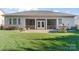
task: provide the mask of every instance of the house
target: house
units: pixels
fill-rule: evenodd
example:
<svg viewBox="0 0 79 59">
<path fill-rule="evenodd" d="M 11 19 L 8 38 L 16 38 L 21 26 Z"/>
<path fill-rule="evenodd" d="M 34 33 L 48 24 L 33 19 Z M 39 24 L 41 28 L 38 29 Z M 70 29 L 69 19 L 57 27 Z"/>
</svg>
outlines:
<svg viewBox="0 0 79 59">
<path fill-rule="evenodd" d="M 43 30 L 54 29 L 58 29 L 60 24 L 64 24 L 66 26 L 70 29 L 70 28 L 75 26 L 75 19 L 74 18 L 76 15 L 69 14 L 60 12 L 44 11 L 21 11 L 23 12 L 19 12 L 7 14 L 3 15 L 5 16 L 5 21 L 4 22 L 5 26 L 14 26 L 26 29 L 27 30 Z"/>
</svg>

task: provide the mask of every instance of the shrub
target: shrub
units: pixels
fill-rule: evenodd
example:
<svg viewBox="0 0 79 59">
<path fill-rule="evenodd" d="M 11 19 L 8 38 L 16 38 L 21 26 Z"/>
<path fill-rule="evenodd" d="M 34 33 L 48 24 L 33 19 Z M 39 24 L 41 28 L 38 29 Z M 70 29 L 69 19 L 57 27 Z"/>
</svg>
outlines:
<svg viewBox="0 0 79 59">
<path fill-rule="evenodd" d="M 75 27 L 71 27 L 71 30 L 78 30 L 77 27 L 78 26 L 73 26 Z"/>
<path fill-rule="evenodd" d="M 15 26 L 4 26 L 4 28 L 3 26 L 4 30 L 16 30 L 18 28 Z"/>
<path fill-rule="evenodd" d="M 66 26 L 60 26 L 62 27 L 58 27 L 60 28 L 59 31 L 60 32 L 67 32 L 67 30 Z"/>
<path fill-rule="evenodd" d="M 3 30 L 3 25 L 1 25 L 0 28 L 0 30 Z"/>
<path fill-rule="evenodd" d="M 62 33 L 67 32 L 67 28 L 63 23 L 60 27 L 59 25 L 59 32 L 64 32 Z"/>
<path fill-rule="evenodd" d="M 23 32 L 23 28 L 19 28 L 20 33 L 22 30 Z"/>
</svg>

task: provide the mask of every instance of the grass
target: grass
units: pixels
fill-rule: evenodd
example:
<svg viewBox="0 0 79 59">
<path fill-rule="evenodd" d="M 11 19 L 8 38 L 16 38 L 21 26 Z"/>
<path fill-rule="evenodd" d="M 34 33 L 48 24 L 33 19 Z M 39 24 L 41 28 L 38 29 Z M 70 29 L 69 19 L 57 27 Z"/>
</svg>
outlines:
<svg viewBox="0 0 79 59">
<path fill-rule="evenodd" d="M 79 33 L 78 35 L 79 31 L 75 32 L 67 33 L 26 33 L 15 31 L 8 31 L 0 30 L 0 51 L 79 51 Z"/>
</svg>

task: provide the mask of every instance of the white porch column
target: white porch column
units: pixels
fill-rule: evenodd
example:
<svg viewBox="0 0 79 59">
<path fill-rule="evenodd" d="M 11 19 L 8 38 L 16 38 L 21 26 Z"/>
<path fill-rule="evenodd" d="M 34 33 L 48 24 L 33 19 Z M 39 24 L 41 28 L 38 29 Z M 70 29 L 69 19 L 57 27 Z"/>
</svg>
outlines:
<svg viewBox="0 0 79 59">
<path fill-rule="evenodd" d="M 45 19 L 46 21 L 46 31 L 47 29 L 47 18 Z"/>
<path fill-rule="evenodd" d="M 17 27 L 18 25 L 18 19 L 20 18 L 17 18 L 16 22 L 17 20 Z"/>
<path fill-rule="evenodd" d="M 56 20 L 56 28 L 57 30 L 59 26 L 58 23 L 58 17 Z"/>
<path fill-rule="evenodd" d="M 20 18 L 21 20 L 21 27 L 24 28 L 25 28 L 25 18 Z"/>
<path fill-rule="evenodd" d="M 37 27 L 36 21 L 36 17 L 35 20 L 35 31 L 36 29 L 36 25 Z"/>
</svg>

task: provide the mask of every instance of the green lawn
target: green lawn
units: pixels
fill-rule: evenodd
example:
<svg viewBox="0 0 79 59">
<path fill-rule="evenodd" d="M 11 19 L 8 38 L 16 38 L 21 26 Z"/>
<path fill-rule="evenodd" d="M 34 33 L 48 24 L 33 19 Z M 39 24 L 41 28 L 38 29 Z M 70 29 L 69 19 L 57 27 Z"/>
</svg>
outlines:
<svg viewBox="0 0 79 59">
<path fill-rule="evenodd" d="M 8 31 L 0 30 L 0 50 L 3 51 L 1 50 L 6 51 L 74 51 L 72 50 L 76 51 L 79 50 L 79 33 L 78 35 L 79 32 L 78 31 L 73 33 L 27 33 L 16 31 Z"/>
</svg>

